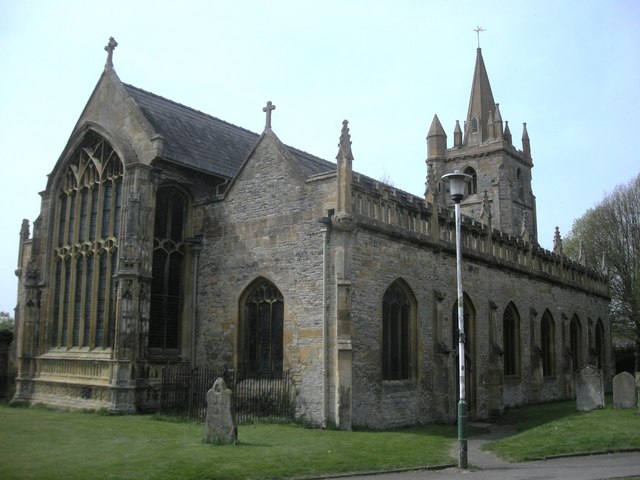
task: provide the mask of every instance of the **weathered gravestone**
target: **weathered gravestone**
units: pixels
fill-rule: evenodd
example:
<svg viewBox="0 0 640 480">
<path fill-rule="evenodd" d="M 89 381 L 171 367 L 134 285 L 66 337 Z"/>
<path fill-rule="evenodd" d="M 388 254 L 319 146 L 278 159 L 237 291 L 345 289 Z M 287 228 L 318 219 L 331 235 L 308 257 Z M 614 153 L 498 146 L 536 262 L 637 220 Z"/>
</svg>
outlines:
<svg viewBox="0 0 640 480">
<path fill-rule="evenodd" d="M 587 411 L 599 408 L 604 408 L 604 392 L 602 374 L 600 370 L 594 366 L 584 366 L 575 377 L 576 393 L 576 409 L 579 411 Z"/>
<path fill-rule="evenodd" d="M 207 405 L 207 409 L 205 425 L 205 442 L 217 444 L 235 443 L 237 439 L 237 429 L 235 421 L 235 415 L 233 403 L 233 392 L 227 386 L 225 382 L 222 378 L 218 378 L 206 395 Z"/>
<path fill-rule="evenodd" d="M 636 381 L 634 377 L 627 372 L 621 372 L 614 377 L 613 382 L 613 398 L 614 408 L 634 408 L 637 400 L 636 393 Z"/>
</svg>

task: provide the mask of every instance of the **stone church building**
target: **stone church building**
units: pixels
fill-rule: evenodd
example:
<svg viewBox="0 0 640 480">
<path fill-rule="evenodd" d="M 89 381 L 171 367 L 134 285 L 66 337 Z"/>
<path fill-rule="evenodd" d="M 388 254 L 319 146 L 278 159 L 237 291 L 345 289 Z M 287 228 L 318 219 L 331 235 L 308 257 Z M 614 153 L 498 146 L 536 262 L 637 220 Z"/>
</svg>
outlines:
<svg viewBox="0 0 640 480">
<path fill-rule="evenodd" d="M 443 175 L 458 170 L 472 176 L 461 206 L 468 409 L 472 418 L 486 418 L 512 406 L 573 397 L 573 372 L 588 363 L 599 367 L 609 387 L 612 374 L 607 276 L 564 258 L 557 230 L 553 253 L 538 246 L 530 142 L 525 124 L 519 150 L 494 100 L 480 48 L 477 54 L 466 121 L 454 125 L 452 146 L 436 115 L 427 134 L 426 195 L 418 197 L 353 171 L 351 143 L 347 122 L 343 121 L 335 164 L 282 143 L 271 126 L 272 104 L 265 106 L 266 126 L 260 135 L 122 82 L 113 67 L 114 40 L 110 41 L 106 66 L 42 192 L 41 213 L 32 225 L 22 222 L 18 271 L 18 379 L 14 400 L 70 408 L 102 408 L 123 413 L 157 408 L 160 371 L 167 364 L 227 367 L 259 377 L 278 376 L 288 370 L 295 385 L 297 418 L 316 425 L 385 427 L 455 420 L 457 397 L 457 312 L 454 215 Z"/>
</svg>

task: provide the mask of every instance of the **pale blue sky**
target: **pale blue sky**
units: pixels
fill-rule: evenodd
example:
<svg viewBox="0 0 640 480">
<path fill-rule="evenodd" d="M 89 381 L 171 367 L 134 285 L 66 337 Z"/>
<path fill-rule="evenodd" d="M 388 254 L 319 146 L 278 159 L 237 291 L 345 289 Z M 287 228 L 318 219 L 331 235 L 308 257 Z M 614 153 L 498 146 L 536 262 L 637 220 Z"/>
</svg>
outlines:
<svg viewBox="0 0 640 480">
<path fill-rule="evenodd" d="M 599 201 L 605 192 L 638 174 L 640 167 L 635 138 L 640 98 L 640 2 L 635 0 L 449 1 L 388 0 L 196 1 L 35 1 L 0 0 L 0 144 L 4 153 L 5 174 L 0 179 L 0 207 L 4 235 L 0 239 L 0 310 L 11 312 L 15 305 L 18 234 L 23 217 L 33 221 L 39 213 L 39 193 L 42 189 L 102 71 L 107 56 L 103 49 L 111 35 L 120 43 L 114 54 L 114 66 L 121 80 L 259 133 L 265 124 L 262 108 L 268 99 L 274 102 L 273 129 L 283 142 L 329 160 L 335 158 L 342 119 L 350 119 L 355 170 L 375 178 L 388 176 L 397 187 L 419 196 L 424 193 L 426 134 L 436 112 L 452 142 L 455 121 L 465 119 L 476 52 L 476 25 L 487 29 L 481 36 L 483 55 L 495 98 L 519 148 L 523 121 L 527 123 L 534 163 L 533 186 L 537 198 L 539 242 L 550 249 L 556 224 L 565 236 L 574 220 Z"/>
</svg>

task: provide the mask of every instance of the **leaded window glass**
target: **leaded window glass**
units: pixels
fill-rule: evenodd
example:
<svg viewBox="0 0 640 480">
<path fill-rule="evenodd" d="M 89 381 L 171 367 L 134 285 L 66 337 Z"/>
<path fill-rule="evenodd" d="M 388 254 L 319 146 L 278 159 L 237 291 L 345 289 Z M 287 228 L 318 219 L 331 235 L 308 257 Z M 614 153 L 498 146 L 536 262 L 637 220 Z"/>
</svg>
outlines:
<svg viewBox="0 0 640 480">
<path fill-rule="evenodd" d="M 386 291 L 383 297 L 382 322 L 382 372 L 383 380 L 406 380 L 411 378 L 411 357 L 412 353 L 411 342 L 411 302 L 406 292 L 398 282 L 394 282 Z"/>
<path fill-rule="evenodd" d="M 266 280 L 262 280 L 251 288 L 244 301 L 243 309 L 244 311 L 242 331 L 243 338 L 241 358 L 243 374 L 260 378 L 267 378 L 280 377 L 283 370 L 283 337 L 284 315 L 284 302 L 282 294 L 272 283 Z"/>
<path fill-rule="evenodd" d="M 122 183 L 124 168 L 120 158 L 106 140 L 94 133 L 89 133 L 70 158 L 54 199 L 54 254 L 51 280 L 52 286 L 52 320 L 50 340 L 51 347 L 111 347 L 115 318 L 115 281 L 122 200 Z"/>
<path fill-rule="evenodd" d="M 187 204 L 186 197 L 176 188 L 170 187 L 158 190 L 156 198 L 154 233 L 154 247 L 153 256 L 149 338 L 149 347 L 165 351 L 178 350 L 180 345 L 181 313 L 182 307 L 185 246 L 184 242 Z"/>
</svg>

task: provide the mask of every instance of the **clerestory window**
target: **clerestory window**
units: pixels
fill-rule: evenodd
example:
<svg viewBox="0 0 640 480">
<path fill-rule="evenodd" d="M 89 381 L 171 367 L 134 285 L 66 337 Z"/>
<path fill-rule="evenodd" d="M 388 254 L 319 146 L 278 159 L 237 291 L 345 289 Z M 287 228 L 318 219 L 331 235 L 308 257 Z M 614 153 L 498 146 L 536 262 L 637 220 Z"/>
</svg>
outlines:
<svg viewBox="0 0 640 480">
<path fill-rule="evenodd" d="M 71 156 L 63 178 L 60 182 L 54 202 L 54 253 L 51 282 L 52 286 L 52 319 L 50 341 L 51 347 L 108 347 L 112 345 L 115 322 L 116 274 L 118 250 L 118 241 L 121 220 L 123 165 L 117 154 L 105 139 L 94 133 L 89 133 Z"/>
</svg>

